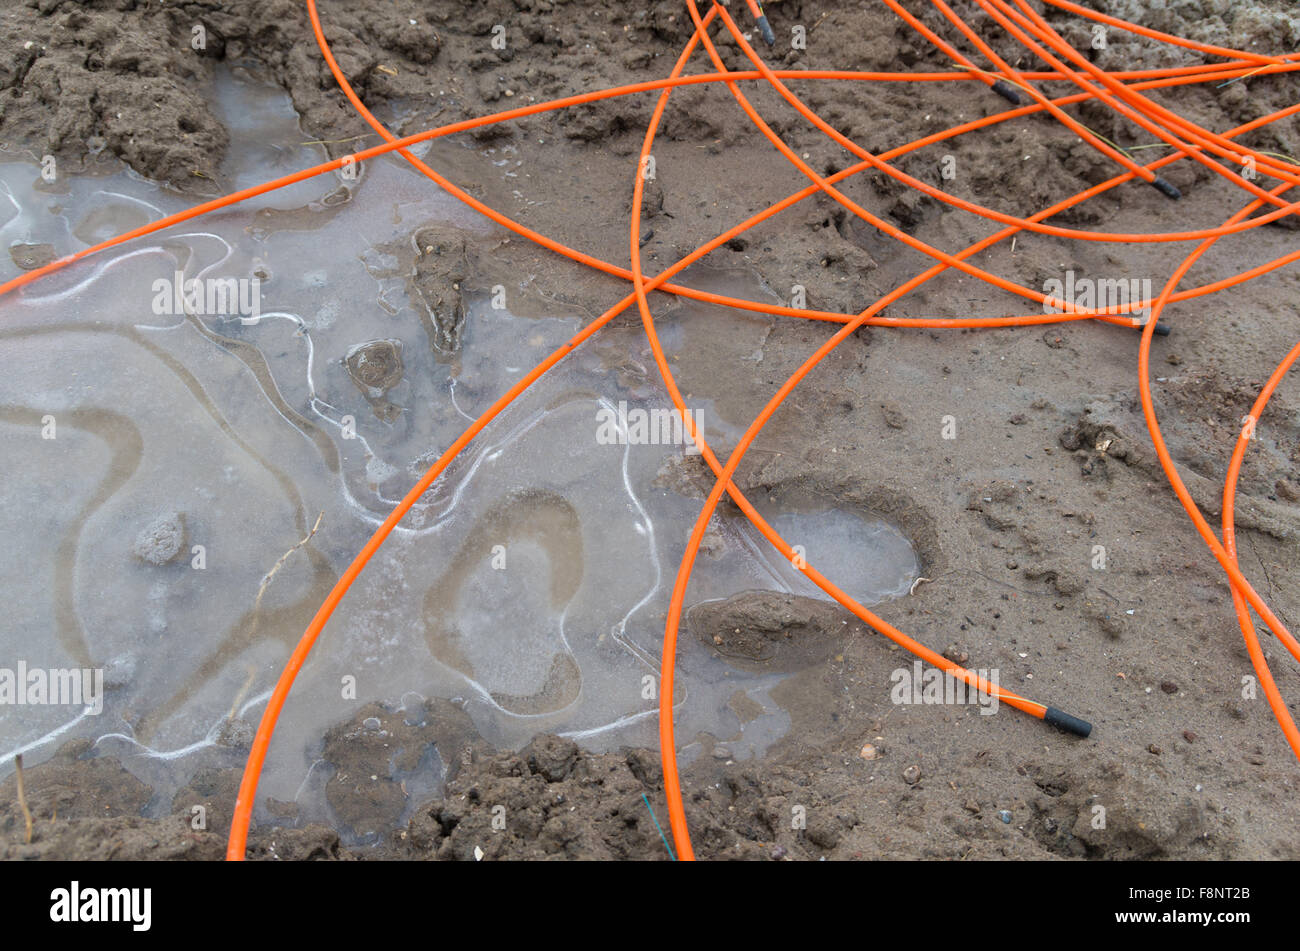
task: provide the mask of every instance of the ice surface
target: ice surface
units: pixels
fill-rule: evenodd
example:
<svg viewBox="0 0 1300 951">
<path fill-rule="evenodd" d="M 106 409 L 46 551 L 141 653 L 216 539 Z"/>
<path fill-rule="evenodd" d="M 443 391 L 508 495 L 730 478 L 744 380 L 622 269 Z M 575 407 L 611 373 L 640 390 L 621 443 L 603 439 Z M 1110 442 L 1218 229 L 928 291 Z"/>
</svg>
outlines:
<svg viewBox="0 0 1300 951">
<path fill-rule="evenodd" d="M 108 696 L 99 716 L 68 706 L 11 706 L 0 710 L 0 755 L 23 751 L 34 764 L 72 736 L 87 736 L 157 788 L 159 804 L 201 764 L 241 764 L 246 742 L 285 659 L 338 575 L 425 468 L 510 384 L 582 326 L 572 313 L 526 319 L 472 297 L 460 356 L 438 360 L 384 249 L 432 221 L 486 230 L 461 206 L 396 160 L 377 160 L 350 186 L 329 175 L 99 255 L 0 301 L 0 575 L 8 616 L 0 631 L 0 667 L 105 667 Z M 396 530 L 341 604 L 295 684 L 268 760 L 261 792 L 282 800 L 318 798 L 320 737 L 368 701 L 459 697 L 484 737 L 517 747 L 541 730 L 563 732 L 596 749 L 655 742 L 655 684 L 668 595 L 699 502 L 654 484 L 661 467 L 681 446 L 602 444 L 596 437 L 601 409 L 668 406 L 638 327 L 629 324 L 603 334 L 561 365 L 485 430 Z M 50 243 L 62 255 L 188 203 L 124 172 L 42 182 L 33 163 L 0 164 L 3 244 Z M 869 604 L 905 591 L 918 570 L 914 553 L 896 529 L 835 509 L 767 509 L 774 525 L 847 590 Z M 677 698 L 679 738 L 711 732 L 742 757 L 760 752 L 788 729 L 789 717 L 767 694 L 781 676 L 739 672 L 683 637 Z M 235 70 L 222 75 L 214 94 L 234 128 L 229 174 L 242 187 L 319 161 L 282 94 Z M 687 604 L 759 588 L 818 594 L 747 525 L 722 518 L 716 526 L 721 543 L 696 569 Z M 232 316 L 155 312 L 154 281 L 188 277 L 262 279 L 260 314 Z M 400 352 L 399 374 L 359 388 L 345 361 L 373 340 Z M 710 440 L 735 438 L 738 408 L 693 398 Z M 184 526 L 175 556 L 141 557 L 140 542 L 164 519 Z M 688 308 L 664 322 L 665 344 L 679 350 L 702 338 Z M 738 691 L 764 711 L 743 723 L 731 707 Z M 747 280 L 730 273 L 713 284 L 733 291 Z M 268 572 L 306 536 L 320 514 L 318 534 Z"/>
</svg>

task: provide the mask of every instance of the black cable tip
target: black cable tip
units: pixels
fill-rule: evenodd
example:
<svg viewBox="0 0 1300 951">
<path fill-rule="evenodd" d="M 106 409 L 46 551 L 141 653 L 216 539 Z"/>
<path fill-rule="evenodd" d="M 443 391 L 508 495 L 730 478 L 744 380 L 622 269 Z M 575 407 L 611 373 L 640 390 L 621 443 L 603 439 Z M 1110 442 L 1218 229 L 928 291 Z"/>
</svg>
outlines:
<svg viewBox="0 0 1300 951">
<path fill-rule="evenodd" d="M 761 14 L 756 21 L 763 39 L 769 46 L 774 46 L 776 41 L 774 32 L 766 16 Z"/>
<path fill-rule="evenodd" d="M 1092 730 L 1092 725 L 1086 721 L 1065 713 L 1059 709 L 1048 706 L 1043 720 L 1065 732 L 1087 738 Z"/>
<path fill-rule="evenodd" d="M 1182 197 L 1180 190 L 1166 180 L 1158 175 L 1151 183 L 1155 188 L 1168 197 L 1176 200 Z"/>
<path fill-rule="evenodd" d="M 1014 105 L 1018 106 L 1024 104 L 1017 90 L 1011 85 L 1004 80 L 999 79 L 991 85 L 990 89 Z"/>
<path fill-rule="evenodd" d="M 1166 337 L 1170 335 L 1171 331 L 1171 327 L 1163 321 L 1157 320 L 1153 333 L 1159 336 Z M 1140 330 L 1144 328 L 1149 320 L 1149 316 L 1144 315 L 1134 318 L 1134 327 Z"/>
</svg>

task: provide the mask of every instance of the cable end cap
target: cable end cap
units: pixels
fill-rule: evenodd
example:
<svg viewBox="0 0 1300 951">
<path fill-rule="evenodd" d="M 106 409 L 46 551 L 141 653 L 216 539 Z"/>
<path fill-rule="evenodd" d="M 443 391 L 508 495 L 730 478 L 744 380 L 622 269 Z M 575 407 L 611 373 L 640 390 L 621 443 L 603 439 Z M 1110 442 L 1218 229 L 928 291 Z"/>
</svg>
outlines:
<svg viewBox="0 0 1300 951">
<path fill-rule="evenodd" d="M 757 18 L 757 24 L 761 35 L 763 39 L 768 46 L 774 46 L 776 41 L 775 34 L 765 14 Z"/>
<path fill-rule="evenodd" d="M 991 85 L 990 89 L 1014 105 L 1018 106 L 1024 104 L 1017 90 L 1007 82 L 1005 80 L 999 79 Z"/>
<path fill-rule="evenodd" d="M 1068 714 L 1056 708 L 1048 706 L 1043 720 L 1063 731 L 1085 738 L 1090 735 L 1093 726 L 1086 721 Z"/>
<path fill-rule="evenodd" d="M 1175 200 L 1179 199 L 1183 196 L 1180 190 L 1162 177 L 1157 176 L 1151 183 L 1155 188 L 1168 197 Z"/>
</svg>

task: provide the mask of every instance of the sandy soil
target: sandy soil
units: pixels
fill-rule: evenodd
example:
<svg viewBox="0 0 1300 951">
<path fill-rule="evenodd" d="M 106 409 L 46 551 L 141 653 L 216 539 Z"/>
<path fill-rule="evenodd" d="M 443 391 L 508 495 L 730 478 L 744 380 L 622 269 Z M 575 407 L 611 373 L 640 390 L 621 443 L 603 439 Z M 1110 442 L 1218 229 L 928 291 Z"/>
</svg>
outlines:
<svg viewBox="0 0 1300 951">
<path fill-rule="evenodd" d="M 777 697 L 794 718 L 790 733 L 763 760 L 733 761 L 721 741 L 683 773 L 696 851 L 704 858 L 1297 858 L 1297 766 L 1263 699 L 1242 699 L 1242 677 L 1252 673 L 1223 576 L 1166 485 L 1136 402 L 1136 334 L 1094 322 L 1013 330 L 860 331 L 817 369 L 773 420 L 736 478 L 746 492 L 814 493 L 893 520 L 917 545 L 927 582 L 879 613 L 925 643 L 1001 673 L 1002 683 L 1094 722 L 1090 740 L 1071 739 L 1013 711 L 892 704 L 890 673 L 912 659 L 835 609 L 797 599 L 743 600 L 692 617 L 692 636 L 741 662 L 794 672 Z M 75 168 L 116 160 L 198 198 L 227 191 L 219 173 L 228 135 L 193 90 L 218 60 L 254 60 L 288 90 L 310 134 L 339 140 L 365 132 L 323 65 L 298 0 L 171 2 L 28 0 L 0 10 L 0 136 L 10 153 L 55 154 Z M 328 730 L 329 802 L 342 828 L 383 833 L 383 845 L 357 853 L 340 847 L 337 829 L 296 825 L 292 804 L 281 804 L 284 826 L 254 830 L 250 854 L 264 858 L 592 858 L 668 858 L 642 796 L 665 818 L 657 750 L 588 755 L 566 741 L 542 736 L 520 752 L 487 748 L 452 703 L 435 702 L 418 725 L 377 705 Z M 367 104 L 407 132 L 521 103 L 665 75 L 690 32 L 678 0 L 632 5 L 505 0 L 466 5 L 440 0 L 324 0 L 321 12 L 337 56 Z M 1187 301 L 1166 313 L 1173 334 L 1154 342 L 1155 393 L 1166 436 L 1191 490 L 1212 522 L 1237 422 L 1293 339 L 1300 277 L 1293 267 L 1224 294 Z M 639 95 L 479 131 L 521 149 L 520 186 L 505 182 L 455 139 L 438 140 L 428 161 L 491 205 L 545 233 L 624 262 L 634 161 L 654 97 Z M 73 746 L 26 776 L 38 835 L 26 845 L 12 777 L 0 787 L 0 856 L 7 858 L 219 858 L 239 776 L 235 770 L 198 775 L 164 820 L 139 817 L 153 793 L 114 762 Z M 718 231 L 804 184 L 719 87 L 674 91 L 655 151 L 658 174 L 642 227 L 647 272 L 657 272 Z M 821 198 L 808 200 L 713 255 L 716 264 L 752 266 L 778 294 L 802 284 L 810 307 L 854 313 L 923 267 L 923 260 Z M 902 160 L 904 170 L 1000 210 L 1024 215 L 1109 176 L 1112 166 L 1048 118 L 1011 122 Z M 1242 479 L 1237 517 L 1242 566 L 1285 622 L 1300 612 L 1295 546 L 1300 528 L 1300 389 L 1286 381 L 1263 418 Z M 943 71 L 948 65 L 882 5 L 865 1 L 787 0 L 767 8 L 779 39 L 768 60 L 794 66 Z M 1006 106 L 980 85 L 805 83 L 797 91 L 839 130 L 876 152 Z M 1164 173 L 1185 195 L 1179 203 L 1132 183 L 1061 217 L 1063 223 L 1099 230 L 1162 231 L 1219 224 L 1241 201 L 1207 170 L 1185 161 Z M 1186 251 L 1171 245 L 1119 246 L 1024 235 L 979 257 L 979 263 L 1032 288 L 1061 273 L 1164 280 Z M 1287 1 L 1180 0 L 1149 11 L 1135 0 L 1101 0 L 1096 7 L 1197 39 L 1274 52 L 1296 49 L 1300 28 Z M 741 424 L 830 332 L 825 325 L 782 320 L 762 342 L 762 363 L 736 363 L 725 348 L 683 356 L 682 390 L 719 396 Z M 953 251 L 988 233 L 988 225 L 872 174 L 844 186 L 853 199 L 930 243 Z M 1263 77 L 1224 88 L 1184 87 L 1155 98 L 1210 128 L 1227 129 L 1295 101 L 1293 80 Z M 515 241 L 498 247 L 484 269 L 533 268 L 558 296 L 596 313 L 624 291 L 619 284 Z M 951 274 L 889 311 L 897 316 L 1024 313 L 1024 302 Z M 1295 230 L 1273 225 L 1224 242 L 1187 279 L 1202 284 L 1293 249 Z M 845 153 L 757 86 L 752 100 L 792 146 L 825 173 L 845 167 Z M 408 803 L 396 773 L 432 743 L 453 771 L 444 796 L 403 819 Z M 1115 32 L 1095 61 L 1115 70 L 1192 61 Z M 1255 148 L 1300 155 L 1300 127 L 1290 120 L 1249 136 Z M 1078 110 L 1085 123 L 1126 146 L 1150 141 L 1099 107 Z M 1270 637 L 1265 647 L 1285 696 L 1300 697 L 1300 677 Z M 1074 18 L 1048 14 L 1074 45 L 1086 49 L 1090 31 Z M 701 494 L 702 473 L 685 464 L 671 478 Z M 368 742 L 358 724 L 373 715 L 392 736 Z M 808 50 L 789 50 L 791 25 L 808 27 Z M 189 43 L 195 23 L 206 25 L 207 49 L 197 56 Z M 207 831 L 189 828 L 192 805 L 208 807 Z M 956 179 L 940 181 L 943 154 L 955 156 Z M 734 43 L 719 43 L 728 66 L 743 66 Z M 507 25 L 507 49 L 490 45 L 496 23 Z M 1016 64 L 1031 66 L 1011 43 L 996 43 Z M 942 438 L 943 417 L 955 417 L 958 438 Z M 996 25 L 971 15 L 983 36 L 998 36 Z M 1097 544 L 1108 549 L 1105 569 L 1093 568 Z M 922 19 L 948 36 L 932 8 Z"/>
</svg>

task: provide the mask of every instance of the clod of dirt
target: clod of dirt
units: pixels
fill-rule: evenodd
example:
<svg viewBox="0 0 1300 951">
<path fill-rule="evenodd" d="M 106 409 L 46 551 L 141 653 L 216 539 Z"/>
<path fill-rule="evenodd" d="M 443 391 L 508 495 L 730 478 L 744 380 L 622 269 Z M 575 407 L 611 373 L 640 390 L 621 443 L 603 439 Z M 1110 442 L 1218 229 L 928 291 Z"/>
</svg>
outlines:
<svg viewBox="0 0 1300 951">
<path fill-rule="evenodd" d="M 368 704 L 349 720 L 331 729 L 326 735 L 322 757 L 336 769 L 326 788 L 326 800 L 342 828 L 363 839 L 376 839 L 397 828 L 409 804 L 408 781 L 441 766 L 454 775 L 466 750 L 472 746 L 474 731 L 465 712 L 450 701 L 438 699 L 398 712 L 377 703 Z"/>
<path fill-rule="evenodd" d="M 402 409 L 386 399 L 388 392 L 402 381 L 404 374 L 400 340 L 382 339 L 359 344 L 348 353 L 344 361 L 348 374 L 370 404 L 377 417 L 386 422 L 392 422 Z"/>
<path fill-rule="evenodd" d="M 830 657 L 856 627 L 845 623 L 846 613 L 836 604 L 779 592 L 742 592 L 723 601 L 706 602 L 695 606 L 687 612 L 686 623 L 699 640 L 731 663 L 742 668 L 783 671 L 798 670 L 823 661 Z"/>
<path fill-rule="evenodd" d="M 549 784 L 567 779 L 579 759 L 579 748 L 573 741 L 551 735 L 544 734 L 537 737 L 520 751 L 519 755 L 528 765 L 530 771 L 543 776 Z"/>
<path fill-rule="evenodd" d="M 359 345 L 348 354 L 346 361 L 348 371 L 354 382 L 365 391 L 376 391 L 385 392 L 400 382 L 403 372 L 400 340 L 376 340 Z"/>
<path fill-rule="evenodd" d="M 184 548 L 186 534 L 185 517 L 183 513 L 175 512 L 159 516 L 140 532 L 132 546 L 132 555 L 141 561 L 152 565 L 161 566 L 172 562 Z"/>
</svg>

